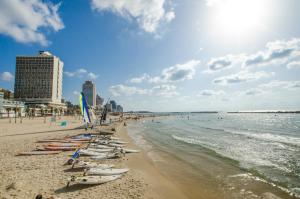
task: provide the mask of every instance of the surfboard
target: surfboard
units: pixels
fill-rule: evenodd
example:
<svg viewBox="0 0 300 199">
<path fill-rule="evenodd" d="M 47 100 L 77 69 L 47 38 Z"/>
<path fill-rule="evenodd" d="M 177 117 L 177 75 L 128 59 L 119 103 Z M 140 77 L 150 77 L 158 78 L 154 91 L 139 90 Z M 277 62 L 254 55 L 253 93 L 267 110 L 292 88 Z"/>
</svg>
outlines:
<svg viewBox="0 0 300 199">
<path fill-rule="evenodd" d="M 104 176 L 119 175 L 125 173 L 129 171 L 130 170 L 126 168 L 122 169 L 117 169 L 111 168 L 105 169 L 94 167 L 93 168 L 89 168 L 85 173 L 85 175 L 97 175 Z"/>
<path fill-rule="evenodd" d="M 68 179 L 68 182 L 67 187 L 68 187 L 70 183 L 80 184 L 91 185 L 101 184 L 109 182 L 121 178 L 121 175 L 112 175 L 108 176 L 84 176 L 78 177 L 72 176 L 72 177 Z"/>
<path fill-rule="evenodd" d="M 104 152 L 104 153 L 99 152 L 86 149 L 83 149 L 79 151 L 80 155 L 93 156 L 105 156 L 108 154 Z"/>
<path fill-rule="evenodd" d="M 92 146 L 99 149 L 113 149 L 116 147 L 110 146 L 109 146 L 101 144 L 91 144 L 91 146 Z"/>
<path fill-rule="evenodd" d="M 113 151 L 114 149 L 115 148 L 102 149 L 92 148 L 88 148 L 87 150 L 96 152 L 100 153 L 104 153 Z"/>
<path fill-rule="evenodd" d="M 119 156 L 116 154 L 106 154 L 104 155 L 100 154 L 102 155 L 92 156 L 90 157 L 95 160 L 100 160 L 104 159 L 115 158 Z"/>
<path fill-rule="evenodd" d="M 73 151 L 77 149 L 79 147 L 62 147 L 64 146 L 60 147 L 56 147 L 47 146 L 43 147 L 47 150 L 52 151 Z"/>
<path fill-rule="evenodd" d="M 123 149 L 126 153 L 136 153 L 140 152 L 140 150 L 130 149 L 125 149 L 127 148 Z"/>
<path fill-rule="evenodd" d="M 104 169 L 111 168 L 115 166 L 112 164 L 102 164 L 95 162 L 90 162 L 80 161 L 74 164 L 77 166 L 75 167 L 80 168 L 92 168 L 94 167 Z"/>
<path fill-rule="evenodd" d="M 109 141 L 110 144 L 126 144 L 129 142 L 118 140 L 112 140 L 114 141 Z"/>
<path fill-rule="evenodd" d="M 121 147 L 121 148 L 125 146 L 122 144 L 117 144 L 111 143 L 109 144 L 108 145 L 108 146 L 115 147 Z"/>
<path fill-rule="evenodd" d="M 83 144 L 77 143 L 50 143 L 44 146 L 57 147 L 79 147 Z"/>
</svg>

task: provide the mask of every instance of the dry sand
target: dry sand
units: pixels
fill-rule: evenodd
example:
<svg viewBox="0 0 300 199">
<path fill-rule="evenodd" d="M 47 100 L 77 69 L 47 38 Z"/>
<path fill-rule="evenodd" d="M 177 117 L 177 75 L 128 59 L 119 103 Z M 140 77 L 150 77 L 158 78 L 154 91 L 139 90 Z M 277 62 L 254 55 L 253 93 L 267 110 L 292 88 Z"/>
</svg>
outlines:
<svg viewBox="0 0 300 199">
<path fill-rule="evenodd" d="M 33 120 L 23 119 L 22 124 L 18 122 L 16 125 L 13 118 L 10 124 L 8 119 L 1 119 L 0 122 L 0 189 L 0 199 L 19 198 L 25 199 L 30 198 L 35 198 L 36 194 L 41 194 L 46 197 L 53 196 L 64 199 L 65 198 L 187 198 L 176 185 L 162 174 L 153 164 L 143 151 L 137 154 L 128 154 L 123 158 L 112 160 L 105 160 L 104 163 L 114 163 L 118 168 L 127 167 L 131 170 L 121 179 L 101 185 L 93 186 L 73 185 L 67 189 L 66 187 L 66 179 L 72 175 L 80 176 L 84 172 L 69 169 L 71 167 L 63 165 L 68 159 L 71 152 L 64 152 L 57 155 L 31 156 L 15 156 L 17 152 L 24 151 L 29 151 L 40 145 L 35 141 L 51 138 L 59 138 L 85 132 L 81 129 L 75 129 L 83 125 L 80 119 L 72 117 L 63 117 L 54 124 L 50 125 L 50 118 L 48 118 L 44 124 L 44 118 L 36 118 Z M 126 129 L 121 123 L 116 123 L 114 126 L 117 130 L 116 134 L 124 140 L 129 141 L 128 148 L 137 148 L 127 134 Z M 68 121 L 67 127 L 62 127 L 58 124 L 64 120 Z"/>
</svg>

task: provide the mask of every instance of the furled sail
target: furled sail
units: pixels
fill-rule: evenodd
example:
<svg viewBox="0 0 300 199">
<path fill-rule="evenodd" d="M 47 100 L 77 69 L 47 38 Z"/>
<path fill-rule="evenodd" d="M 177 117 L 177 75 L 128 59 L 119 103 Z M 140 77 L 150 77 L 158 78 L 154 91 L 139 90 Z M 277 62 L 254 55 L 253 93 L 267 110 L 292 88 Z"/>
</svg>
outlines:
<svg viewBox="0 0 300 199">
<path fill-rule="evenodd" d="M 87 103 L 83 93 L 81 91 L 79 98 L 80 107 L 82 116 L 83 116 L 84 122 L 88 124 L 88 123 L 92 123 L 91 122 L 88 109 Z"/>
</svg>

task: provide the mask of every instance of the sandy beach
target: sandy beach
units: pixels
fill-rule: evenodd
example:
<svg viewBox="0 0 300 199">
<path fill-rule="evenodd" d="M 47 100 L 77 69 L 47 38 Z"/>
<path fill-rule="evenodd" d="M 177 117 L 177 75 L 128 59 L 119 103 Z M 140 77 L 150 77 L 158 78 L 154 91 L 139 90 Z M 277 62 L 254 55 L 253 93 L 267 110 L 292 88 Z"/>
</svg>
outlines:
<svg viewBox="0 0 300 199">
<path fill-rule="evenodd" d="M 105 184 L 94 186 L 73 185 L 66 189 L 67 178 L 73 175 L 80 176 L 84 173 L 64 165 L 72 152 L 64 152 L 54 155 L 30 156 L 16 156 L 17 153 L 23 151 L 29 151 L 41 145 L 40 143 L 35 143 L 39 140 L 53 138 L 62 138 L 66 136 L 74 135 L 85 132 L 83 129 L 77 129 L 82 125 L 82 121 L 77 118 L 71 117 L 63 117 L 50 125 L 50 118 L 46 118 L 46 123 L 44 123 L 44 118 L 36 118 L 32 120 L 24 119 L 21 125 L 19 119 L 15 125 L 13 118 L 10 124 L 8 119 L 0 120 L 0 158 L 1 162 L 0 173 L 1 177 L 0 184 L 0 198 L 34 198 L 38 194 L 42 194 L 44 198 L 50 197 L 61 198 L 186 198 L 185 194 L 171 181 L 167 178 L 154 166 L 152 162 L 143 151 L 136 154 L 129 154 L 122 158 L 102 161 L 105 163 L 112 163 L 121 168 L 127 167 L 131 170 L 120 179 Z M 101 128 L 116 128 L 116 135 L 126 141 L 130 142 L 128 148 L 138 148 L 132 141 L 122 123 L 116 123 L 112 126 Z M 61 121 L 67 121 L 68 125 L 64 127 L 59 126 Z"/>
</svg>

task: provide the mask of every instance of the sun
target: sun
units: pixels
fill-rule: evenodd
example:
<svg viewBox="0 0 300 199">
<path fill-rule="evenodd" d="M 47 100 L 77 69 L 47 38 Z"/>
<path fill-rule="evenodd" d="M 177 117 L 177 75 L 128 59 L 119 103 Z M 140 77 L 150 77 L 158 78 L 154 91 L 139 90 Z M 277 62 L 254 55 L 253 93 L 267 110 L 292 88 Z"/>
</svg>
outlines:
<svg viewBox="0 0 300 199">
<path fill-rule="evenodd" d="M 262 0 L 224 0 L 219 2 L 217 6 L 215 6 L 214 12 L 214 16 L 213 25 L 217 27 L 220 32 L 233 35 L 239 35 L 248 34 L 256 30 L 261 24 L 263 20 L 264 10 L 264 4 Z"/>
</svg>

